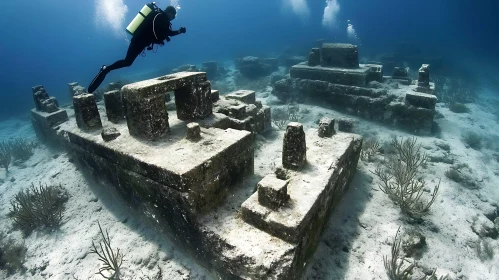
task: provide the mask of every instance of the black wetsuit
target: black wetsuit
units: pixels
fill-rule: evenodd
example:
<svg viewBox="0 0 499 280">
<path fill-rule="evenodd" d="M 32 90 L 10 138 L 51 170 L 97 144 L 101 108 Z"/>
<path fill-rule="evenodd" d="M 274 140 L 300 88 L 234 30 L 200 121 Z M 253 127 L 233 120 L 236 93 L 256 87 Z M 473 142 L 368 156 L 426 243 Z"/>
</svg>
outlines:
<svg viewBox="0 0 499 280">
<path fill-rule="evenodd" d="M 163 45 L 164 40 L 170 41 L 169 37 L 179 35 L 181 31 L 173 31 L 171 28 L 171 23 L 167 15 L 162 11 L 158 12 L 153 12 L 146 17 L 134 34 L 132 38 L 125 58 L 114 63 L 106 67 L 103 67 L 91 83 L 87 91 L 91 93 L 96 90 L 103 81 L 105 77 L 110 71 L 126 67 L 131 66 L 138 55 L 142 53 L 144 49 L 152 44 L 159 44 Z"/>
</svg>

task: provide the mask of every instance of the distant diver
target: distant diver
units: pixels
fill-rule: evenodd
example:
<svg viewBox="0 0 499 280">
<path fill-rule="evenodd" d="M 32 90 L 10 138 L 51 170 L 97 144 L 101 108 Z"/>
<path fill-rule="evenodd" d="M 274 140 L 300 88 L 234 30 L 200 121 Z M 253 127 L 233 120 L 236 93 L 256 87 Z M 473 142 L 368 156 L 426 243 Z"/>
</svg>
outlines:
<svg viewBox="0 0 499 280">
<path fill-rule="evenodd" d="M 164 11 L 157 7 L 155 2 L 145 5 L 125 30 L 133 36 L 130 43 L 125 59 L 119 60 L 109 66 L 103 65 L 98 73 L 88 87 L 88 92 L 93 93 L 100 85 L 104 80 L 107 74 L 111 71 L 125 67 L 131 66 L 138 55 L 142 53 L 147 46 L 147 50 L 152 50 L 155 44 L 163 46 L 165 41 L 170 42 L 170 37 L 178 35 L 186 32 L 186 28 L 182 27 L 177 31 L 171 30 L 171 22 L 176 16 L 177 10 L 172 6 L 167 6 Z"/>
</svg>

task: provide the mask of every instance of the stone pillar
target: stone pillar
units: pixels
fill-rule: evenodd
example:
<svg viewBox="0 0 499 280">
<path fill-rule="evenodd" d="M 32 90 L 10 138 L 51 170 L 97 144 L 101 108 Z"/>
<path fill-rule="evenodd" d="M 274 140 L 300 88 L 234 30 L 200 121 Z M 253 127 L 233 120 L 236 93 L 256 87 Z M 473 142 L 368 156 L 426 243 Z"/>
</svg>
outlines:
<svg viewBox="0 0 499 280">
<path fill-rule="evenodd" d="M 329 43 L 323 43 L 321 51 L 321 66 L 328 67 L 354 68 L 359 68 L 358 50 L 357 46 L 349 44 Z"/>
<path fill-rule="evenodd" d="M 257 186 L 258 192 L 258 202 L 262 205 L 269 208 L 274 209 L 274 210 L 282 206 L 288 201 L 290 197 L 287 193 L 288 180 L 282 180 L 278 179 L 275 175 L 268 175 L 259 182 Z"/>
<path fill-rule="evenodd" d="M 341 118 L 343 119 L 339 119 L 338 123 L 338 127 L 339 131 L 348 132 L 353 132 L 354 126 L 354 120 L 349 118 Z"/>
<path fill-rule="evenodd" d="M 198 123 L 192 122 L 194 123 L 191 123 L 187 124 L 187 139 L 193 141 L 197 140 L 201 138 L 200 131 L 200 127 Z"/>
<path fill-rule="evenodd" d="M 292 169 L 297 170 L 304 166 L 306 162 L 306 142 L 305 135 L 302 124 L 297 122 L 292 122 L 288 124 L 285 134 L 283 142 L 282 163 L 284 168 Z"/>
<path fill-rule="evenodd" d="M 166 99 L 164 91 L 155 90 L 154 87 L 128 87 L 124 86 L 122 90 L 124 107 L 129 134 L 138 138 L 154 141 L 164 137 L 167 133 L 169 128 L 168 115 L 166 107 Z"/>
<path fill-rule="evenodd" d="M 308 64 L 310 66 L 316 66 L 320 64 L 320 49 L 318 48 L 312 48 L 312 50 L 309 55 Z"/>
<path fill-rule="evenodd" d="M 94 94 L 81 94 L 73 97 L 73 102 L 75 114 L 76 121 L 79 128 L 83 130 L 87 130 L 98 129 L 102 128 L 102 125 L 95 98 Z"/>
<path fill-rule="evenodd" d="M 319 137 L 323 138 L 326 137 L 331 137 L 334 133 L 334 119 L 326 118 L 321 118 L 319 122 L 319 128 L 318 133 Z"/>
<path fill-rule="evenodd" d="M 104 100 L 106 111 L 107 117 L 110 122 L 116 123 L 124 119 L 125 114 L 124 109 L 123 103 L 122 96 L 121 92 L 118 90 L 112 90 L 114 91 L 109 91 L 105 93 L 104 94 Z"/>
<path fill-rule="evenodd" d="M 211 115 L 212 113 L 211 85 L 209 81 L 205 81 L 203 82 L 193 82 L 193 83 L 177 89 L 175 89 L 175 100 L 177 112 L 177 116 L 180 120 L 184 120 L 203 119 Z"/>
<path fill-rule="evenodd" d="M 430 82 L 429 78 L 430 72 L 430 68 L 429 70 L 430 65 L 428 64 L 423 64 L 421 68 L 419 70 L 418 83 L 418 87 L 427 88 L 431 87 L 430 86 L 429 82 Z"/>
</svg>

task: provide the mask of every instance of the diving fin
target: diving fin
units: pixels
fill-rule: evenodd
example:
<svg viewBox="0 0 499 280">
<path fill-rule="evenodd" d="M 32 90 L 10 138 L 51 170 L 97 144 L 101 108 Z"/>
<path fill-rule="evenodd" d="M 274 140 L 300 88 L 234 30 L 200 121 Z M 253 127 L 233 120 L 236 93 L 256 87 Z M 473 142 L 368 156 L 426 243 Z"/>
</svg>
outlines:
<svg viewBox="0 0 499 280">
<path fill-rule="evenodd" d="M 93 93 L 100 85 L 104 80 L 106 76 L 109 71 L 105 68 L 108 68 L 104 65 L 103 65 L 100 70 L 98 74 L 95 77 L 90 84 L 88 88 L 88 92 L 91 93 Z"/>
</svg>

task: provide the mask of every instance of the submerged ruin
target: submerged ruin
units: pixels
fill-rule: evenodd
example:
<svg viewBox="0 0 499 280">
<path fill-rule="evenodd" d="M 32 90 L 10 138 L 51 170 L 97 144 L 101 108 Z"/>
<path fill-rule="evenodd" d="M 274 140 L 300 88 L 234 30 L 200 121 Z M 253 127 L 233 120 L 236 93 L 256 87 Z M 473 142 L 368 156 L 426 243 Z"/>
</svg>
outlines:
<svg viewBox="0 0 499 280">
<path fill-rule="evenodd" d="M 271 129 L 270 108 L 257 101 L 254 91 L 241 90 L 222 96 L 211 88 L 205 72 L 179 72 L 126 85 L 122 89 L 104 93 L 104 105 L 97 103 L 94 95 L 84 93 L 73 96 L 74 117 L 68 118 L 65 110 L 54 111 L 66 117 L 52 121 L 54 113 L 47 113 L 37 106 L 32 112 L 33 125 L 38 132 L 39 137 L 59 143 L 94 177 L 121 195 L 132 208 L 142 213 L 161 228 L 173 234 L 175 240 L 185 245 L 197 260 L 217 270 L 225 279 L 299 279 L 309 259 L 314 253 L 329 216 L 346 191 L 355 173 L 363 141 L 358 135 L 336 131 L 333 119 L 323 118 L 317 127 L 306 128 L 300 123 L 293 122 L 288 124 L 282 142 L 282 165 L 262 178 L 254 175 L 254 135 Z M 379 71 L 373 71 L 370 65 L 359 70 L 360 79 L 381 78 Z M 170 92 L 174 94 L 175 110 L 167 110 Z M 307 65 L 298 65 L 292 71 L 308 71 Z"/>
<path fill-rule="evenodd" d="M 407 69 L 395 68 L 392 76 L 384 76 L 382 64 L 359 64 L 358 50 L 356 46 L 348 44 L 337 44 L 323 43 L 321 48 L 314 48 L 310 51 L 308 62 L 303 62 L 291 67 L 290 72 L 290 77 L 276 82 L 273 92 L 281 101 L 312 102 L 317 101 L 340 111 L 404 129 L 414 134 L 427 135 L 431 134 L 437 99 L 433 93 L 434 89 L 434 83 L 430 81 L 429 75 L 430 65 L 424 63 L 419 71 L 418 81 L 413 81 L 408 75 Z"/>
</svg>

